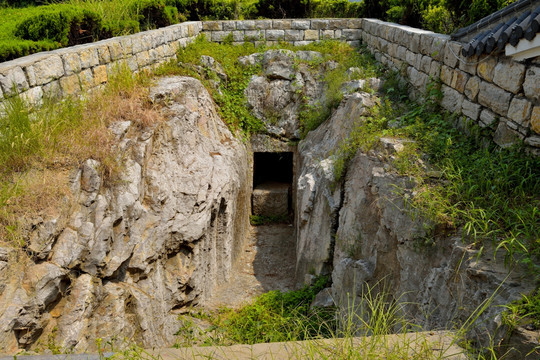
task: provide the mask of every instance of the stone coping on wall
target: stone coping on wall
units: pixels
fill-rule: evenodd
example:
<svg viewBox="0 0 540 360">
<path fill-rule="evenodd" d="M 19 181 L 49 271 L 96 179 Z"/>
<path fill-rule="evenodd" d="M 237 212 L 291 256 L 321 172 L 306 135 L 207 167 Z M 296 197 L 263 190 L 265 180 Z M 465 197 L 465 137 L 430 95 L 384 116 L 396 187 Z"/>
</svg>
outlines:
<svg viewBox="0 0 540 360">
<path fill-rule="evenodd" d="M 297 45 L 303 45 L 308 44 L 314 41 L 319 41 L 325 39 L 336 39 L 346 41 L 354 45 L 359 45 L 361 37 L 362 19 L 356 18 L 351 19 L 302 19 L 246 20 L 216 21 L 209 21 L 203 22 L 203 31 L 207 36 L 208 41 L 221 42 L 228 36 L 232 37 L 233 43 L 241 43 L 246 41 L 255 42 L 264 42 L 272 44 L 279 41 L 285 41 Z"/>
<path fill-rule="evenodd" d="M 488 55 L 464 59 L 460 57 L 461 44 L 450 40 L 449 36 L 378 20 L 365 19 L 282 19 L 187 22 L 155 30 L 103 40 L 98 42 L 31 55 L 0 64 L 0 106 L 3 99 L 17 92 L 30 104 L 40 104 L 45 96 L 60 97 L 99 87 L 105 83 L 119 61 L 125 62 L 133 72 L 148 69 L 175 58 L 178 48 L 184 47 L 198 35 L 204 33 L 208 40 L 218 42 L 230 40 L 234 43 L 241 43 L 245 41 L 275 43 L 285 40 L 298 46 L 325 39 L 338 39 L 354 45 L 365 44 L 379 61 L 400 72 L 412 85 L 414 96 L 425 94 L 430 78 L 440 79 L 442 96 L 441 105 L 447 110 L 461 115 L 464 120 L 492 130 L 493 140 L 504 148 L 522 140 L 531 151 L 540 155 L 540 61 L 517 62 L 503 56 L 497 57 Z"/>
<path fill-rule="evenodd" d="M 45 96 L 64 96 L 79 93 L 82 89 L 90 90 L 107 82 L 108 78 L 119 61 L 124 61 L 132 71 L 138 71 L 155 66 L 176 57 L 176 53 L 179 48 L 185 46 L 202 31 L 202 22 L 186 22 L 164 28 L 143 32 L 127 36 L 112 38 L 92 43 L 35 54 L 6 62 L 0 64 L 0 100 L 17 92 L 29 103 L 33 105 L 39 104 Z"/>
</svg>

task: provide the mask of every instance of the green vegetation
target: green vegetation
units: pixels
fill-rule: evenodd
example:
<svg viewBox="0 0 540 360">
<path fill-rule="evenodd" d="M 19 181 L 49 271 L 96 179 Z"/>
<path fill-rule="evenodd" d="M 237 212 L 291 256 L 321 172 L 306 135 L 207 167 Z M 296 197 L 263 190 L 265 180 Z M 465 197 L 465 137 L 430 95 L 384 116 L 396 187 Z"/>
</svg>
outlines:
<svg viewBox="0 0 540 360">
<path fill-rule="evenodd" d="M 314 105 L 308 103 L 310 99 L 303 95 L 302 98 L 303 107 L 299 117 L 300 123 L 302 130 L 302 137 L 306 136 L 308 132 L 315 129 L 330 116 L 333 109 L 337 108 L 341 101 L 344 95 L 341 89 L 344 83 L 350 79 L 350 75 L 346 72 L 351 68 L 355 68 L 354 78 L 368 79 L 370 77 L 378 77 L 381 73 L 382 67 L 376 63 L 371 54 L 363 47 L 359 51 L 344 43 L 327 40 L 308 46 L 309 50 L 320 51 L 324 56 L 323 61 L 333 61 L 337 63 L 336 69 L 325 72 L 322 79 L 326 83 L 327 87 L 325 99 L 324 103 L 318 103 Z M 366 91 L 370 90 L 366 87 Z"/>
<path fill-rule="evenodd" d="M 282 215 L 265 216 L 261 215 L 251 215 L 250 217 L 250 221 L 251 225 L 255 226 L 272 224 L 281 223 L 291 223 L 292 218 L 288 214 L 284 214 Z"/>
<path fill-rule="evenodd" d="M 180 49 L 178 55 L 178 62 L 182 65 L 170 64 L 157 71 L 157 75 L 174 74 L 192 76 L 201 80 L 219 106 L 219 110 L 221 117 L 228 125 L 233 132 L 241 132 L 247 135 L 263 129 L 263 123 L 253 116 L 245 105 L 244 91 L 249 83 L 251 76 L 260 71 L 260 66 L 241 66 L 237 59 L 241 56 L 245 56 L 260 51 L 262 47 L 256 48 L 252 43 L 245 43 L 240 46 L 233 46 L 230 41 L 222 45 L 206 41 L 204 35 L 197 37 L 195 42 L 184 49 Z M 227 77 L 226 81 L 219 79 L 215 72 L 207 71 L 199 73 L 197 68 L 192 65 L 200 65 L 200 59 L 202 55 L 211 56 L 220 63 Z"/>
<path fill-rule="evenodd" d="M 373 17 L 388 21 L 395 22 L 415 27 L 420 27 L 437 32 L 448 34 L 460 28 L 473 23 L 506 6 L 516 0 L 471 0 L 470 2 L 459 0 L 363 0 L 360 12 L 362 17 Z"/>
<path fill-rule="evenodd" d="M 390 79 L 386 90 L 395 95 L 394 99 L 387 97 L 372 112 L 371 116 L 358 120 L 358 125 L 336 152 L 335 180 L 341 181 L 346 171 L 348 162 L 358 150 L 366 151 L 377 145 L 379 137 L 397 137 L 412 140 L 404 143 L 405 147 L 394 159 L 395 168 L 402 174 L 414 177 L 416 183 L 415 196 L 409 199 L 409 206 L 419 211 L 425 218 L 429 227 L 449 231 L 462 228 L 464 238 L 481 246 L 484 241 L 493 241 L 497 250 L 504 249 L 508 266 L 516 262 L 526 263 L 535 274 L 540 274 L 540 197 L 540 159 L 528 154 L 521 148 L 501 149 L 484 141 L 483 130 L 471 125 L 467 130 L 472 136 L 466 136 L 455 126 L 457 119 L 441 110 L 438 105 L 439 91 L 435 83 L 431 85 L 428 99 L 422 103 L 396 102 L 395 97 L 399 98 L 400 91 L 393 87 L 398 81 Z M 427 157 L 431 165 L 424 164 Z"/>
<path fill-rule="evenodd" d="M 327 119 L 332 109 L 338 106 L 344 94 L 339 90 L 344 81 L 348 80 L 347 70 L 351 67 L 357 67 L 356 77 L 364 77 L 377 76 L 380 72 L 381 67 L 375 63 L 371 55 L 364 49 L 359 52 L 350 46 L 342 42 L 329 40 L 298 47 L 285 43 L 281 43 L 276 46 L 268 46 L 264 44 L 256 46 L 251 43 L 245 43 L 239 46 L 232 44 L 232 38 L 222 44 L 206 41 L 203 35 L 197 38 L 195 42 L 180 50 L 178 56 L 178 60 L 182 65 L 171 64 L 158 70 L 157 75 L 174 74 L 192 76 L 200 79 L 212 95 L 218 105 L 221 117 L 229 126 L 233 132 L 241 131 L 246 136 L 252 133 L 263 131 L 264 127 L 263 123 L 252 115 L 247 108 L 244 92 L 248 85 L 252 76 L 261 72 L 260 65 L 242 66 L 238 61 L 239 57 L 263 52 L 270 49 L 309 50 L 322 53 L 322 59 L 311 61 L 303 61 L 309 66 L 315 67 L 331 60 L 337 64 L 335 69 L 320 74 L 321 79 L 328 85 L 326 101 L 322 104 L 308 105 L 309 100 L 299 89 L 299 94 L 303 102 L 303 109 L 299 116 L 304 135 Z M 215 72 L 206 70 L 201 73 L 199 69 L 193 66 L 200 64 L 200 59 L 203 55 L 212 57 L 222 65 L 224 72 L 227 76 L 226 80 L 219 79 Z"/>
<path fill-rule="evenodd" d="M 25 245 L 20 231 L 25 227 L 24 221 L 36 216 L 64 210 L 70 204 L 64 203 L 64 199 L 69 199 L 68 180 L 69 171 L 89 158 L 97 160 L 102 164 L 102 175 L 108 183 L 114 182 L 121 167 L 119 156 L 111 151 L 114 141 L 108 127 L 112 121 L 128 120 L 142 127 L 148 126 L 161 119 L 160 114 L 149 104 L 146 96 L 149 80 L 145 75 L 134 77 L 127 66 L 119 66 L 117 76 L 111 76 L 105 90 L 85 99 L 75 98 L 68 98 L 61 102 L 56 99 L 45 99 L 43 106 L 37 109 L 31 108 L 18 96 L 12 97 L 5 102 L 6 114 L 0 116 L 0 161 L 0 239 L 17 247 Z"/>
<path fill-rule="evenodd" d="M 198 312 L 190 313 L 192 317 L 208 321 L 211 325 L 199 339 L 194 339 L 194 322 L 182 316 L 183 326 L 177 334 L 183 340 L 189 340 L 191 346 L 194 340 L 198 340 L 206 345 L 251 344 L 269 342 L 294 341 L 338 337 L 393 334 L 397 325 L 407 325 L 399 311 L 399 307 L 383 289 L 376 289 L 365 285 L 361 297 L 362 301 L 358 304 L 344 304 L 350 312 L 342 313 L 338 308 L 320 308 L 311 306 L 315 296 L 329 284 L 329 277 L 321 276 L 314 280 L 313 284 L 294 291 L 285 292 L 271 291 L 255 298 L 253 302 L 238 309 L 223 308 L 214 313 Z"/>
<path fill-rule="evenodd" d="M 216 19 L 225 20 L 251 18 L 281 18 L 288 14 L 292 14 L 290 10 L 303 10 L 294 17 L 325 16 L 343 17 L 355 15 L 350 9 L 358 6 L 349 3 L 345 0 L 307 2 L 299 7 L 296 1 L 292 2 L 261 0 L 144 0 L 69 0 L 64 2 L 48 4 L 40 1 L 0 1 L 0 62 L 42 51 L 94 41 L 114 36 L 124 35 L 150 29 L 162 27 L 188 20 L 207 20 Z"/>
<path fill-rule="evenodd" d="M 23 8 L 0 8 L 0 17 L 3 21 L 0 25 L 0 62 L 41 51 L 90 42 L 113 36 L 129 34 L 148 29 L 170 25 L 179 22 L 179 17 L 176 7 L 166 5 L 164 0 L 145 0 L 93 1 L 72 0 L 68 2 L 41 6 L 34 6 Z"/>
<path fill-rule="evenodd" d="M 331 325 L 333 313 L 322 309 L 312 309 L 310 306 L 316 294 L 328 284 L 328 277 L 320 277 L 310 286 L 306 286 L 300 290 L 287 292 L 271 291 L 256 298 L 253 303 L 245 306 L 238 310 L 224 308 L 214 314 L 198 314 L 197 316 L 209 321 L 212 326 L 207 334 L 212 334 L 212 339 L 222 345 L 239 344 L 253 344 L 257 343 L 302 340 L 316 337 L 336 326 Z M 323 326 L 328 326 L 328 329 L 323 329 Z M 208 345 L 214 342 L 208 340 Z"/>
<path fill-rule="evenodd" d="M 211 313 L 199 311 L 180 317 L 181 327 L 177 334 L 178 338 L 177 347 L 190 346 L 218 346 L 267 342 L 311 340 L 303 343 L 288 343 L 288 352 L 293 358 L 322 359 L 443 359 L 450 355 L 450 347 L 461 341 L 479 317 L 491 303 L 493 296 L 487 299 L 467 320 L 463 325 L 453 331 L 453 340 L 444 345 L 428 341 L 428 333 L 422 333 L 418 326 L 408 321 L 401 307 L 399 299 L 391 295 L 381 282 L 371 287 L 364 283 L 360 294 L 350 294 L 349 299 L 342 299 L 341 307 L 319 308 L 310 306 L 316 294 L 327 285 L 325 277 L 319 277 L 312 286 L 307 286 L 300 290 L 287 292 L 272 291 L 255 298 L 253 302 L 238 309 L 225 308 Z M 489 347 L 474 357 L 478 359 L 492 359 L 493 348 Z M 209 327 L 199 327 L 202 322 L 209 323 Z M 393 333 L 393 339 L 384 336 Z M 327 342 L 319 341 L 328 338 Z"/>
<path fill-rule="evenodd" d="M 523 295 L 522 299 L 519 300 L 505 306 L 506 308 L 505 312 L 503 312 L 503 321 L 513 329 L 518 326 L 526 326 L 532 329 L 540 329 L 540 289 L 535 289 L 529 296 Z"/>
<path fill-rule="evenodd" d="M 367 0 L 360 2 L 351 2 L 346 0 L 197 0 L 70 0 L 60 3 L 52 3 L 36 0 L 20 1 L 0 0 L 0 62 L 42 51 L 94 41 L 114 36 L 129 34 L 144 30 L 162 27 L 188 20 L 222 20 L 268 18 L 316 18 L 320 17 L 339 18 L 374 17 L 444 33 L 449 33 L 458 28 L 471 23 L 508 4 L 512 0 L 473 0 L 472 4 L 453 0 L 423 0 L 391 1 Z"/>
</svg>

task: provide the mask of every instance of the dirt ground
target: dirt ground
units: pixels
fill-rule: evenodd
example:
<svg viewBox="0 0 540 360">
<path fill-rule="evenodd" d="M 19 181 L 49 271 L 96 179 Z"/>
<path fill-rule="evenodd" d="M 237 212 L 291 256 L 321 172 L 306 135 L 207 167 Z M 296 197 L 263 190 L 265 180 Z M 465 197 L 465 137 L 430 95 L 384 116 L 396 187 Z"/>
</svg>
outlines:
<svg viewBox="0 0 540 360">
<path fill-rule="evenodd" d="M 246 243 L 245 248 L 233 269 L 229 282 L 225 283 L 217 288 L 211 298 L 203 306 L 209 310 L 214 310 L 222 306 L 236 308 L 249 301 L 255 296 L 273 290 L 287 291 L 294 289 L 295 260 L 296 256 L 294 234 L 294 227 L 290 224 L 274 224 L 270 225 L 252 226 L 250 233 L 250 237 Z"/>
</svg>

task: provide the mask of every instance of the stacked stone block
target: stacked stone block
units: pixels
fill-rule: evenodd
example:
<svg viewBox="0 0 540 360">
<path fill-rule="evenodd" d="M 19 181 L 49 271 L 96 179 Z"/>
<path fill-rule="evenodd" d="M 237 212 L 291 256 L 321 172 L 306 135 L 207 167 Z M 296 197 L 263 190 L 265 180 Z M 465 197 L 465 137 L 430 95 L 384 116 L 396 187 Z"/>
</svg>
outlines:
<svg viewBox="0 0 540 360">
<path fill-rule="evenodd" d="M 281 19 L 279 20 L 242 20 L 220 21 L 209 21 L 203 22 L 203 31 L 209 41 L 218 42 L 223 42 L 228 36 L 232 36 L 232 42 L 238 44 L 248 41 L 257 44 L 260 42 L 266 42 L 272 44 L 282 41 L 288 42 L 297 45 L 304 45 L 315 41 L 319 41 L 325 39 L 336 39 L 346 41 L 354 46 L 359 46 L 361 37 L 362 19 Z"/>
<path fill-rule="evenodd" d="M 413 87 L 413 96 L 425 94 L 427 84 L 432 79 L 440 79 L 442 83 L 441 89 L 443 96 L 441 102 L 442 107 L 451 112 L 461 114 L 465 122 L 475 123 L 484 128 L 492 129 L 493 140 L 502 147 L 510 146 L 522 140 L 532 153 L 540 155 L 540 63 L 534 61 L 530 64 L 517 62 L 503 56 L 483 56 L 464 59 L 461 55 L 461 44 L 450 40 L 449 36 L 372 19 L 363 19 L 362 28 L 362 41 L 378 60 L 406 76 Z"/>
<path fill-rule="evenodd" d="M 6 62 L 0 64 L 0 105 L 3 98 L 11 96 L 16 92 L 20 94 L 30 105 L 39 105 L 45 96 L 58 97 L 75 94 L 96 88 L 107 82 L 108 77 L 121 62 L 125 62 L 132 71 L 136 72 L 151 68 L 176 57 L 176 53 L 179 47 L 184 47 L 202 31 L 202 24 L 198 22 L 187 22 L 165 28 L 140 33 L 128 36 L 113 38 L 93 43 L 39 53 Z"/>
<path fill-rule="evenodd" d="M 269 19 L 264 20 L 246 20 L 189 22 L 123 37 L 119 37 L 88 44 L 36 54 L 0 64 L 0 109 L 2 100 L 17 91 L 30 104 L 39 105 L 45 96 L 60 97 L 99 87 L 104 84 L 119 62 L 125 62 L 133 72 L 152 68 L 157 65 L 174 58 L 178 49 L 185 46 L 202 32 L 209 41 L 223 42 L 228 36 L 232 36 L 232 42 L 238 44 L 248 41 L 258 44 L 263 41 L 273 45 L 282 40 L 299 46 L 326 39 L 335 39 L 345 41 L 354 46 L 364 43 L 379 61 L 398 71 L 407 77 L 413 87 L 412 96 L 422 96 L 432 78 L 441 79 L 443 96 L 441 104 L 446 110 L 460 114 L 465 120 L 493 130 L 493 141 L 506 148 L 522 139 L 533 153 L 540 155 L 540 61 L 537 59 L 527 63 L 520 63 L 504 57 L 485 56 L 465 59 L 460 56 L 461 44 L 449 40 L 449 36 L 372 19 Z"/>
</svg>

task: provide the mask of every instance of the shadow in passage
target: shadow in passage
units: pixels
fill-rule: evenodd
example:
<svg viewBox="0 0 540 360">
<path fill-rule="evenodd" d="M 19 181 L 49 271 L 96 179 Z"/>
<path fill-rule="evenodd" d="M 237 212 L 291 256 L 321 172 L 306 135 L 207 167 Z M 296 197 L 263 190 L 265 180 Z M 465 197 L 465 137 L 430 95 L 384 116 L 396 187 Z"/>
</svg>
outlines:
<svg viewBox="0 0 540 360">
<path fill-rule="evenodd" d="M 251 227 L 250 235 L 243 250 L 231 272 L 229 281 L 217 285 L 210 297 L 204 303 L 204 307 L 209 310 L 216 310 L 223 306 L 234 308 L 238 308 L 251 301 L 254 297 L 272 290 L 288 291 L 294 289 L 295 257 L 295 250 L 294 227 L 290 224 L 272 224 Z"/>
<path fill-rule="evenodd" d="M 294 289 L 294 281 L 296 254 L 296 249 L 294 235 L 294 228 L 292 224 L 272 224 L 253 227 L 253 237 L 256 249 L 253 261 L 253 267 L 254 275 L 264 291 L 277 290 L 286 291 Z"/>
</svg>

